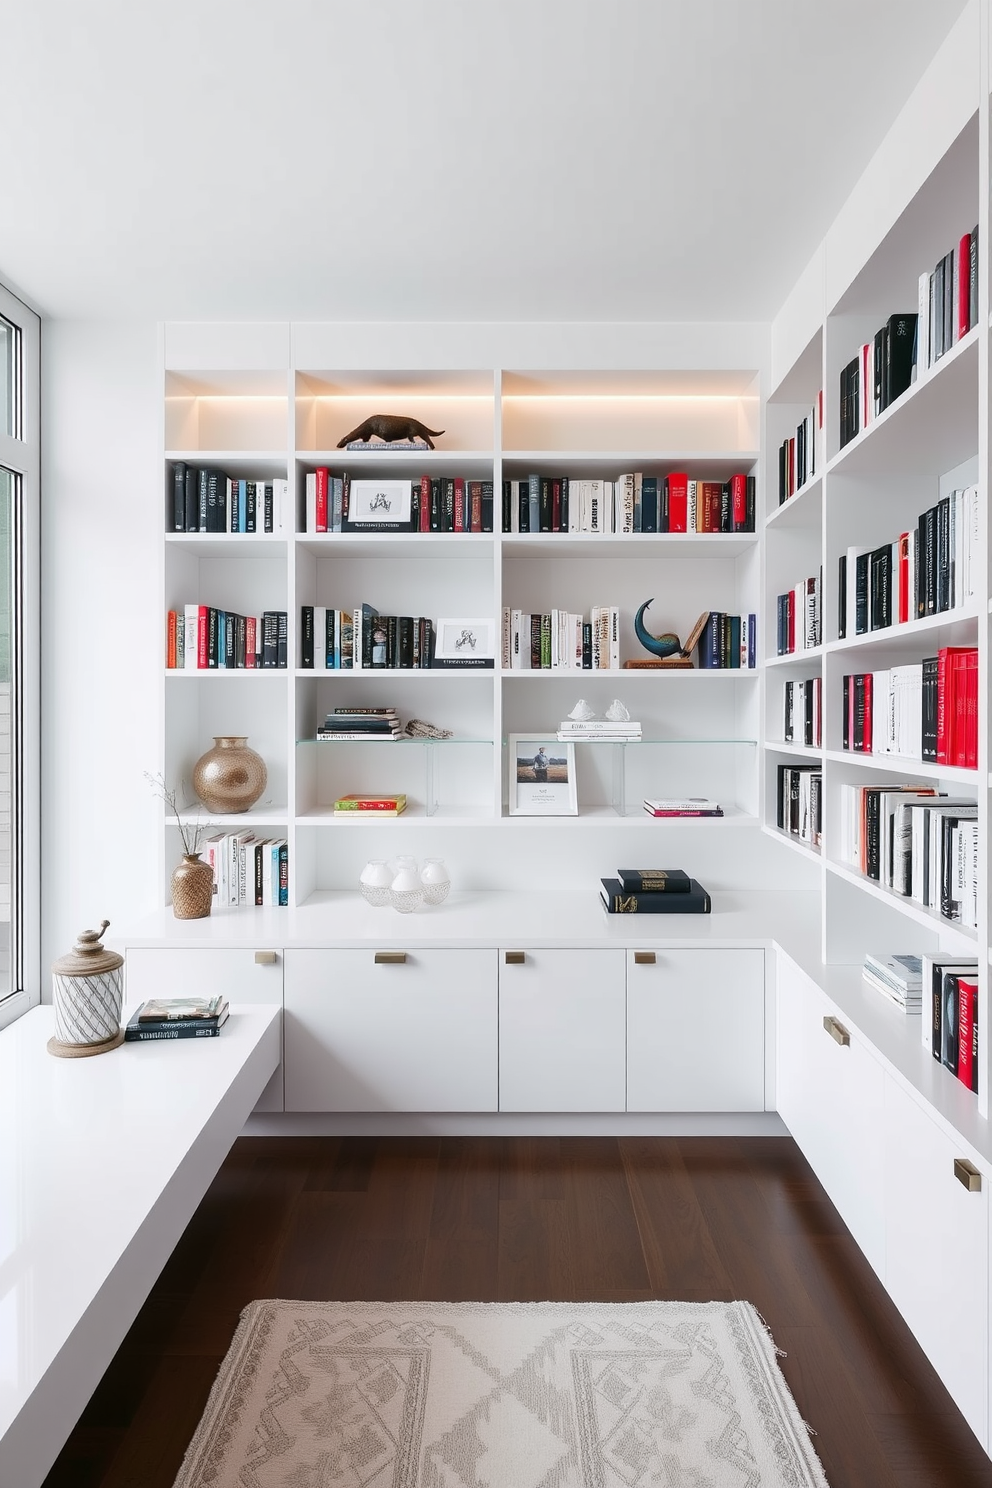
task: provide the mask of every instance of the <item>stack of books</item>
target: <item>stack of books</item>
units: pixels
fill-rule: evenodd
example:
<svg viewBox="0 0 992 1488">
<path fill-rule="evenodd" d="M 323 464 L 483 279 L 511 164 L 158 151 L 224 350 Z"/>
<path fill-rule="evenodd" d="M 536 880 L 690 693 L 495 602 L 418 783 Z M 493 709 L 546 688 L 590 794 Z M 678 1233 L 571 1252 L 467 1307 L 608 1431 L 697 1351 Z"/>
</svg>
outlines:
<svg viewBox="0 0 992 1488">
<path fill-rule="evenodd" d="M 402 729 L 396 708 L 390 707 L 357 707 L 338 707 L 326 716 L 324 723 L 317 728 L 316 734 L 317 740 L 395 740 L 401 736 Z"/>
<path fill-rule="evenodd" d="M 978 1077 L 978 962 L 976 958 L 962 957 L 936 951 L 922 956 L 923 1007 L 922 1038 L 924 1047 L 936 1061 L 952 1072 L 970 1090 L 977 1091 Z"/>
<path fill-rule="evenodd" d="M 643 802 L 644 810 L 653 817 L 668 818 L 715 818 L 724 816 L 723 808 L 714 801 L 707 798 L 683 797 L 681 798 L 645 798 Z"/>
<path fill-rule="evenodd" d="M 128 1021 L 125 1030 L 125 1041 L 156 1041 L 217 1036 L 229 1015 L 229 1004 L 223 996 L 217 996 L 210 998 L 185 998 L 149 1000 L 141 1004 Z"/>
<path fill-rule="evenodd" d="M 407 799 L 405 793 L 393 793 L 381 795 L 348 794 L 336 799 L 333 808 L 334 815 L 356 819 L 360 817 L 396 817 L 406 809 Z"/>
<path fill-rule="evenodd" d="M 619 869 L 617 878 L 602 878 L 601 900 L 609 914 L 709 914 L 711 910 L 710 896 L 696 880 L 680 869 Z"/>
<path fill-rule="evenodd" d="M 603 719 L 579 720 L 568 718 L 561 721 L 558 726 L 557 737 L 558 741 L 579 741 L 600 740 L 618 742 L 642 739 L 641 723 L 633 720 L 612 721 Z"/>
<path fill-rule="evenodd" d="M 863 968 L 863 980 L 869 985 L 907 1013 L 914 1014 L 921 1012 L 923 976 L 921 957 L 910 954 L 898 954 L 878 955 L 867 953 Z"/>
</svg>

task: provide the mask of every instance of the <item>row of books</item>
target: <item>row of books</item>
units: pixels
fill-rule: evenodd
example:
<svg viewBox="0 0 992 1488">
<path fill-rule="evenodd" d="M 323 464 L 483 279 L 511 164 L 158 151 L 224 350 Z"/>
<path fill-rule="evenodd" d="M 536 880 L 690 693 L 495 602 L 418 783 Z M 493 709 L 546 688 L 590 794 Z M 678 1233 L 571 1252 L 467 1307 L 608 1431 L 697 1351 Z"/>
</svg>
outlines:
<svg viewBox="0 0 992 1488">
<path fill-rule="evenodd" d="M 891 754 L 908 759 L 927 760 L 954 767 L 978 768 L 978 648 L 948 647 L 923 661 L 871 672 L 850 674 L 843 678 L 842 749 L 874 755 Z"/>
<path fill-rule="evenodd" d="M 740 615 L 710 611 L 701 632 L 697 647 L 699 669 L 738 669 L 753 670 L 757 665 L 756 614 Z"/>
<path fill-rule="evenodd" d="M 822 643 L 822 572 L 800 581 L 786 593 L 776 596 L 776 646 L 778 655 L 787 655 L 817 647 Z"/>
<path fill-rule="evenodd" d="M 920 515 L 916 527 L 900 534 L 894 542 L 871 548 L 849 547 L 839 560 L 838 601 L 838 637 L 845 638 L 966 606 L 974 600 L 977 591 L 979 554 L 979 495 L 977 485 L 954 490 Z"/>
<path fill-rule="evenodd" d="M 369 740 L 378 742 L 395 740 L 401 737 L 403 732 L 397 710 L 391 706 L 371 707 L 341 706 L 326 715 L 324 723 L 317 727 L 316 736 L 318 740 L 340 741 Z"/>
<path fill-rule="evenodd" d="M 426 474 L 412 480 L 385 478 L 354 478 L 347 472 L 334 476 L 325 465 L 306 474 L 304 508 L 306 533 L 334 533 L 375 530 L 428 533 L 435 532 L 476 533 L 493 532 L 493 481 L 457 476 L 432 477 Z"/>
<path fill-rule="evenodd" d="M 819 748 L 822 744 L 822 678 L 818 676 L 810 679 L 788 680 L 784 687 L 784 742 Z"/>
<path fill-rule="evenodd" d="M 219 470 L 175 461 L 172 470 L 172 530 L 179 533 L 279 534 L 288 526 L 288 481 L 283 478 L 232 478 Z"/>
<path fill-rule="evenodd" d="M 620 664 L 620 612 L 618 606 L 594 606 L 587 621 L 583 615 L 556 609 L 538 614 L 504 607 L 501 619 L 501 663 L 504 670 L 586 670 L 617 669 Z"/>
<path fill-rule="evenodd" d="M 632 471 L 612 479 L 584 479 L 534 474 L 520 480 L 503 480 L 502 531 L 512 533 L 722 533 L 755 531 L 755 478 L 742 472 L 732 475 L 729 481 L 691 479 L 686 472 L 674 472 L 662 477 Z"/>
<path fill-rule="evenodd" d="M 712 900 L 700 883 L 683 870 L 643 869 L 619 869 L 616 878 L 601 878 L 601 901 L 609 914 L 710 914 Z"/>
<path fill-rule="evenodd" d="M 192 604 L 167 612 L 167 668 L 187 670 L 223 669 L 280 669 L 288 666 L 288 615 L 286 611 L 266 610 L 259 616 L 246 616 L 211 606 Z"/>
<path fill-rule="evenodd" d="M 229 1016 L 229 1005 L 227 999 L 220 995 L 209 998 L 183 998 L 148 1000 L 139 1005 L 129 1019 L 124 1031 L 125 1041 L 132 1042 L 172 1040 L 190 1038 L 217 1037 Z"/>
<path fill-rule="evenodd" d="M 921 956 L 921 1034 L 924 1047 L 936 1061 L 956 1075 L 968 1089 L 977 1092 L 979 1031 L 978 1014 L 978 963 L 976 958 L 957 958 L 941 952 L 929 952 Z"/>
<path fill-rule="evenodd" d="M 841 448 L 870 424 L 910 387 L 912 381 L 916 343 L 917 313 L 892 314 L 868 342 L 861 345 L 856 356 L 840 372 L 839 441 Z"/>
<path fill-rule="evenodd" d="M 250 829 L 238 832 L 218 833 L 207 837 L 199 852 L 202 859 L 210 864 L 214 877 L 214 895 L 218 905 L 232 907 L 257 906 L 289 906 L 289 863 L 288 844 L 285 838 L 259 838 Z"/>
<path fill-rule="evenodd" d="M 839 860 L 900 895 L 911 898 L 950 920 L 973 927 L 977 924 L 978 844 L 977 806 L 973 799 L 944 797 L 933 787 L 917 785 L 867 786 L 848 783 L 841 785 Z"/>
<path fill-rule="evenodd" d="M 823 421 L 823 395 L 821 390 L 814 405 L 797 426 L 795 434 L 786 438 L 778 450 L 778 501 L 780 505 L 792 496 L 817 474 L 820 468 L 819 442 Z"/>
<path fill-rule="evenodd" d="M 796 765 L 784 764 L 777 767 L 777 824 L 779 829 L 817 849 L 821 845 L 822 831 L 822 773 L 820 765 Z"/>
<path fill-rule="evenodd" d="M 434 622 L 429 617 L 383 616 L 372 606 L 364 604 L 348 611 L 321 606 L 301 606 L 300 666 L 308 670 L 423 669 L 433 666 L 436 637 Z"/>
<path fill-rule="evenodd" d="M 939 260 L 933 272 L 922 272 L 918 279 L 919 291 L 916 350 L 914 360 L 914 378 L 925 372 L 978 323 L 978 226 L 961 236 L 956 246 Z"/>
</svg>

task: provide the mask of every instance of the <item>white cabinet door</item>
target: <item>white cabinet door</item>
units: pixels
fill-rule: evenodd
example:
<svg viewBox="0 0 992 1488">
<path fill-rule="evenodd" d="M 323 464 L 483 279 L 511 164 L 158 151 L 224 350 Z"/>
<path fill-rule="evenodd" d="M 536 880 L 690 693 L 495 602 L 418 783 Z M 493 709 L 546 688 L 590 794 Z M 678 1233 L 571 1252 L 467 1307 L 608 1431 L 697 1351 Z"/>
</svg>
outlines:
<svg viewBox="0 0 992 1488">
<path fill-rule="evenodd" d="M 923 1109 L 888 1077 L 885 1083 L 885 1195 L 886 1217 L 885 1278 L 887 1289 L 949 1391 L 984 1447 L 988 1440 L 988 1174 L 976 1174 L 982 1188 L 970 1192 L 955 1174 L 955 1162 L 964 1154 Z"/>
<path fill-rule="evenodd" d="M 283 952 L 264 947 L 259 949 L 128 948 L 125 959 L 126 1005 L 131 1009 L 150 998 L 224 995 L 231 1004 L 283 1003 Z M 281 1064 L 267 1085 L 255 1109 L 260 1112 L 283 1111 L 283 1068 Z"/>
<path fill-rule="evenodd" d="M 499 952 L 499 1107 L 500 1111 L 555 1112 L 623 1111 L 625 1104 L 625 1039 L 624 952 L 619 949 L 576 950 L 554 949 L 519 952 L 508 950 Z"/>
<path fill-rule="evenodd" d="M 882 1189 L 884 1072 L 862 1041 L 847 1030 L 836 1009 L 786 955 L 777 954 L 777 1106 L 781 1116 L 876 1273 L 885 1281 L 884 1204 Z"/>
<path fill-rule="evenodd" d="M 287 1111 L 495 1111 L 497 1107 L 497 1006 L 495 950 L 430 949 L 411 952 L 301 949 L 287 951 L 285 974 L 286 1010 L 285 1043 Z"/>
<path fill-rule="evenodd" d="M 765 1103 L 764 1059 L 765 1039 L 764 998 L 764 952 L 759 949 L 701 949 L 627 951 L 627 1111 L 761 1111 Z"/>
</svg>

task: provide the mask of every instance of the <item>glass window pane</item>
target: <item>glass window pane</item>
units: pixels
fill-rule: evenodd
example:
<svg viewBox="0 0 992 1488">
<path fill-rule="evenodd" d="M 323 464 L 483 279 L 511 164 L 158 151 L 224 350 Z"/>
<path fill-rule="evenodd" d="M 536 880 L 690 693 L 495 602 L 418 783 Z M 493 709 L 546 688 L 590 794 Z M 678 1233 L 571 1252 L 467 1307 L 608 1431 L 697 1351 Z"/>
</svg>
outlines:
<svg viewBox="0 0 992 1488">
<path fill-rule="evenodd" d="M 12 883 L 16 877 L 14 871 L 12 804 L 12 716 L 14 712 L 16 679 L 14 663 L 13 606 L 13 576 L 15 569 L 15 513 L 20 478 L 0 466 L 0 999 L 15 989 L 11 953 Z"/>
<path fill-rule="evenodd" d="M 21 437 L 20 382 L 20 330 L 0 316 L 0 432 L 12 437 Z"/>
</svg>

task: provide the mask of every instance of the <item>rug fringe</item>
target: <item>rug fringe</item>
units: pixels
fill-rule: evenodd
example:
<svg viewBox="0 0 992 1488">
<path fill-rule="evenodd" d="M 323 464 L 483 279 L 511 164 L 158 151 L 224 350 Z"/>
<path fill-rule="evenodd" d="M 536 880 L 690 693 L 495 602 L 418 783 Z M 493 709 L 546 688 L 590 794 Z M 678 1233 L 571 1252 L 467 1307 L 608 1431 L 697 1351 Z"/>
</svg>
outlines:
<svg viewBox="0 0 992 1488">
<path fill-rule="evenodd" d="M 762 1325 L 774 1350 L 777 1357 L 784 1358 L 788 1357 L 788 1353 L 776 1344 L 772 1331 L 766 1320 L 757 1308 L 750 1304 L 752 1308 Z"/>
</svg>

